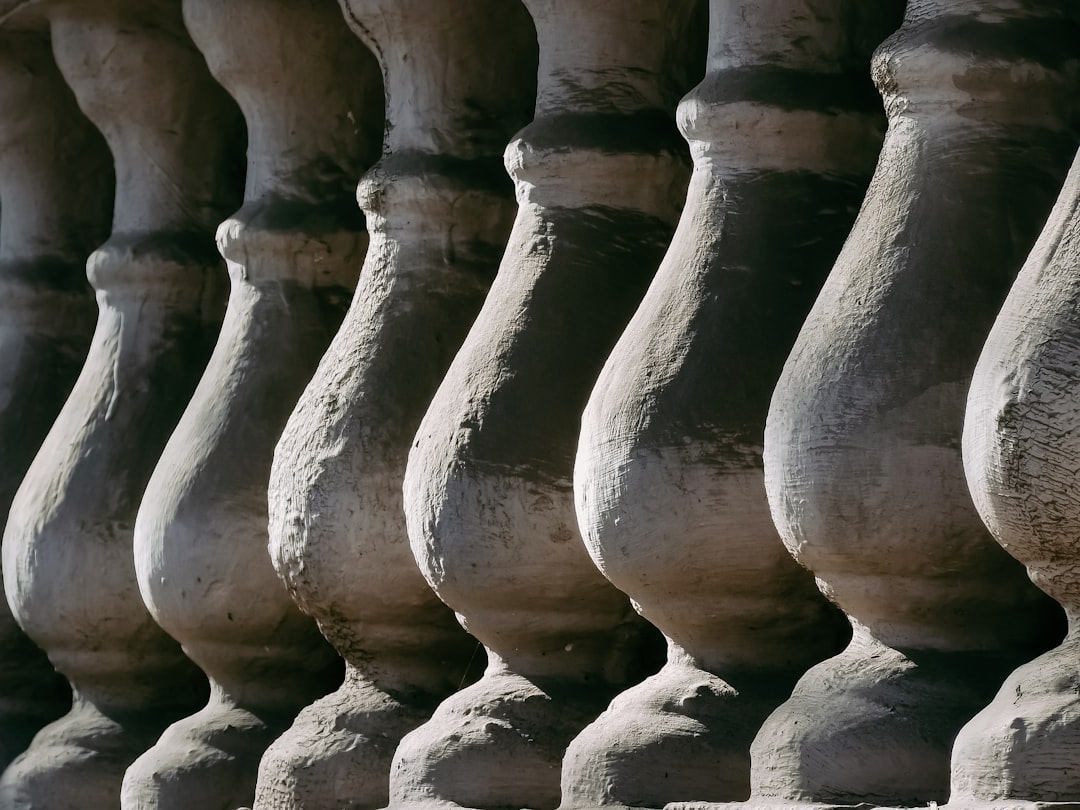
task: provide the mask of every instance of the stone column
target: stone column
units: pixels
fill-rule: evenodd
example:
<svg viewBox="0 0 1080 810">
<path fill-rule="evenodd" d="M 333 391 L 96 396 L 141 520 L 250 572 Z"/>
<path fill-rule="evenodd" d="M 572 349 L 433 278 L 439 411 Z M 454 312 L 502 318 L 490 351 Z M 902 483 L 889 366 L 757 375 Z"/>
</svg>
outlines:
<svg viewBox="0 0 1080 810">
<path fill-rule="evenodd" d="M 954 746 L 951 801 L 955 807 L 1014 808 L 1028 802 L 1080 802 L 1080 776 L 1074 766 L 1080 753 L 1080 675 L 1076 663 L 1080 654 L 1080 582 L 1077 578 L 1077 538 L 1080 534 L 1080 498 L 1076 486 L 1076 469 L 1080 451 L 1080 316 L 1080 162 L 1078 158 L 1041 237 L 1020 274 L 992 330 L 975 371 L 967 406 L 963 444 L 965 468 L 976 507 L 997 540 L 1027 567 L 1034 582 L 1065 606 L 1071 628 L 1063 644 L 1018 669 L 1006 680 L 994 701 L 963 728 Z"/>
<path fill-rule="evenodd" d="M 873 72 L 891 121 L 877 171 L 856 225 L 797 341 L 773 398 L 765 436 L 766 483 L 775 522 L 791 552 L 816 575 L 822 588 L 851 617 L 855 636 L 845 652 L 810 670 L 761 730 L 752 747 L 752 800 L 772 805 L 788 801 L 918 805 L 947 799 L 950 747 L 959 728 L 989 701 L 1009 669 L 1052 643 L 1060 627 L 1020 567 L 986 533 L 967 492 L 959 450 L 964 403 L 975 360 L 1011 281 L 1049 211 L 1076 145 L 1070 130 L 1075 100 L 1076 7 L 1051 0 L 909 0 L 904 25 L 874 56 Z"/>
<path fill-rule="evenodd" d="M 56 67 L 47 33 L 38 29 L 0 33 L 0 362 L 0 514 L 6 515 L 17 488 L 75 382 L 89 347 L 96 311 L 85 273 L 86 257 L 108 234 L 114 180 L 108 150 L 98 131 L 81 115 L 73 96 Z M 34 732 L 65 713 L 71 704 L 70 690 L 43 653 L 22 633 L 4 602 L 0 604 L 0 772 L 28 745 Z M 68 184 L 68 168 L 80 165 L 80 183 Z"/>
<path fill-rule="evenodd" d="M 271 555 L 276 569 L 301 607 L 317 619 L 324 634 L 347 660 L 344 686 L 303 711 L 291 729 L 267 751 L 261 763 L 255 808 L 374 808 L 386 806 L 391 759 L 400 737 L 426 720 L 441 700 L 483 671 L 484 657 L 423 579 L 411 553 L 402 512 L 401 483 L 414 434 L 437 387 L 478 312 L 495 272 L 516 211 L 512 185 L 502 168 L 501 153 L 514 131 L 529 120 L 535 97 L 536 41 L 525 7 L 506 0 L 353 0 L 342 5 L 353 29 L 379 57 L 386 89 L 387 125 L 383 159 L 362 180 L 359 193 L 372 238 L 352 308 L 280 438 L 270 481 Z"/>
<path fill-rule="evenodd" d="M 132 556 L 132 532 L 137 506 L 158 457 L 205 365 L 223 310 L 223 272 L 212 244 L 212 225 L 237 201 L 240 180 L 236 167 L 239 116 L 225 94 L 214 84 L 184 30 L 178 3 L 116 0 L 98 3 L 62 3 L 49 6 L 56 60 L 84 112 L 104 134 L 117 168 L 112 237 L 88 261 L 88 276 L 97 293 L 99 315 L 88 357 L 77 382 L 14 499 L 2 546 L 6 593 L 17 620 L 73 685 L 76 700 L 70 713 L 38 734 L 30 748 L 6 770 L 0 783 L 0 807 L 116 810 L 124 768 L 172 721 L 205 700 L 205 682 L 146 611 L 138 591 Z M 64 194 L 86 182 L 100 183 L 101 170 L 91 152 L 88 177 L 79 161 L 64 166 Z"/>
<path fill-rule="evenodd" d="M 654 282 L 605 366 L 583 416 L 575 473 L 578 520 L 591 556 L 602 571 L 668 639 L 668 663 L 660 673 L 619 696 L 569 747 L 562 769 L 563 808 L 610 806 L 661 807 L 672 800 L 736 800 L 750 795 L 750 741 L 769 712 L 789 696 L 796 680 L 808 667 L 843 648 L 848 626 L 815 588 L 812 576 L 791 558 L 772 525 L 763 479 L 761 441 L 770 395 L 801 325 L 850 230 L 877 158 L 885 122 L 866 67 L 872 48 L 900 24 L 903 2 L 876 3 L 870 12 L 857 0 L 806 1 L 712 0 L 707 79 L 680 103 L 679 124 L 691 147 L 695 168 L 679 228 Z"/>
<path fill-rule="evenodd" d="M 205 373 L 148 486 L 135 530 L 135 557 L 140 589 L 153 615 L 211 679 L 211 700 L 205 709 L 172 725 L 126 773 L 123 794 L 124 810 L 211 808 L 230 810 L 253 800 L 259 759 L 268 745 L 289 726 L 299 709 L 338 685 L 341 664 L 310 619 L 301 614 L 276 576 L 267 552 L 267 488 L 274 447 L 291 411 L 345 313 L 368 244 L 363 218 L 354 201 L 355 180 L 377 156 L 382 120 L 382 94 L 375 60 L 349 31 L 334 0 L 184 0 L 184 19 L 215 76 L 236 99 L 248 124 L 248 167 L 244 206 L 218 228 L 218 245 L 229 266 L 231 293 L 221 335 Z"/>
<path fill-rule="evenodd" d="M 638 303 L 666 248 L 685 193 L 684 147 L 670 117 L 679 88 L 664 71 L 693 50 L 682 35 L 694 3 L 680 0 L 559 1 L 528 0 L 541 47 L 535 120 L 506 149 L 505 162 L 516 182 L 519 210 L 501 266 L 486 302 L 419 428 L 409 460 L 403 493 L 410 540 L 424 576 L 489 652 L 485 677 L 443 703 L 429 722 L 404 738 L 395 756 L 390 788 L 392 806 L 444 802 L 477 808 L 558 804 L 560 761 L 567 743 L 602 710 L 614 692 L 640 677 L 639 650 L 644 628 L 625 599 L 592 566 L 576 529 L 571 479 L 581 411 L 606 356 Z"/>
</svg>

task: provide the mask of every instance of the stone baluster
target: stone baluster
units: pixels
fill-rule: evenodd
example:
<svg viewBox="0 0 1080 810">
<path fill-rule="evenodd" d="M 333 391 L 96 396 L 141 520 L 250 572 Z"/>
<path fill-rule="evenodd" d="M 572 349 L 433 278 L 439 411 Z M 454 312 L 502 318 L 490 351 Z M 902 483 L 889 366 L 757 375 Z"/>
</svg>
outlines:
<svg viewBox="0 0 1080 810">
<path fill-rule="evenodd" d="M 977 509 L 997 540 L 1027 567 L 1032 580 L 1065 607 L 1070 629 L 1063 644 L 1010 674 L 993 701 L 960 731 L 953 750 L 951 803 L 958 808 L 1013 808 L 1035 802 L 1080 802 L 1080 776 L 1074 766 L 1080 753 L 1080 624 L 1080 583 L 1076 575 L 1080 529 L 1080 500 L 1076 485 L 1077 460 L 1080 456 L 1080 316 L 1080 161 L 1078 157 L 1042 235 L 1016 281 L 989 336 L 974 375 L 968 400 L 963 441 L 965 470 Z"/>
<path fill-rule="evenodd" d="M 309 617 L 302 616 L 276 575 L 267 552 L 267 488 L 274 446 L 295 404 L 346 311 L 368 245 L 363 218 L 355 203 L 355 181 L 377 156 L 382 123 L 382 94 L 376 61 L 350 32 L 334 0 L 183 0 L 184 19 L 214 75 L 237 101 L 248 124 L 248 167 L 244 206 L 218 229 L 219 248 L 228 261 L 231 292 L 221 335 L 207 368 L 148 485 L 135 530 L 135 555 L 139 586 L 151 613 L 211 679 L 211 700 L 203 710 L 172 725 L 126 773 L 123 792 L 124 810 L 202 807 L 230 810 L 253 801 L 259 760 L 268 745 L 288 727 L 300 709 L 339 684 L 340 662 Z"/>
<path fill-rule="evenodd" d="M 695 167 L 679 229 L 652 285 L 609 359 L 585 410 L 575 472 L 578 519 L 587 547 L 598 566 L 668 638 L 668 663 L 661 672 L 623 694 L 571 744 L 562 766 L 563 808 L 618 806 L 661 807 L 674 799 L 731 800 L 748 798 L 750 787 L 750 743 L 767 715 L 790 695 L 793 685 L 809 666 L 842 649 L 848 627 L 782 545 L 771 520 L 763 481 L 761 437 L 772 391 L 801 325 L 851 228 L 878 155 L 885 121 L 867 69 L 871 49 L 900 24 L 903 2 L 879 3 L 869 12 L 856 0 L 804 1 L 712 0 L 707 78 L 679 106 L 679 124 L 691 147 Z"/>
<path fill-rule="evenodd" d="M 0 514 L 6 515 L 17 488 L 75 382 L 91 340 L 96 310 L 85 274 L 86 256 L 108 236 L 113 187 L 112 170 L 108 150 L 98 131 L 81 115 L 73 96 L 56 67 L 47 33 L 38 28 L 0 33 L 0 331 Z M 25 748 L 36 730 L 63 715 L 71 705 L 71 692 L 44 655 L 21 631 L 4 602 L 0 602 L 0 772 Z M 80 165 L 80 183 L 68 183 L 69 166 Z"/>
<path fill-rule="evenodd" d="M 152 470 L 205 365 L 221 319 L 224 300 L 223 268 L 213 246 L 213 226 L 237 201 L 241 185 L 238 161 L 243 123 L 227 96 L 214 84 L 182 25 L 179 3 L 118 0 L 105 3 L 48 4 L 56 62 L 86 115 L 102 131 L 116 166 L 116 190 L 112 236 L 88 261 L 88 276 L 97 293 L 99 316 L 88 356 L 76 384 L 14 498 L 3 542 L 5 590 L 16 619 L 74 686 L 72 712 L 39 732 L 30 748 L 9 767 L 0 781 L 0 807 L 116 810 L 123 771 L 132 760 L 153 743 L 164 727 L 205 700 L 205 681 L 149 616 L 139 595 L 132 555 L 132 533 L 137 507 Z M 85 175 L 80 160 L 64 165 L 64 194 L 102 177 L 91 152 Z"/>
<path fill-rule="evenodd" d="M 390 784 L 391 806 L 440 802 L 477 808 L 555 806 L 559 800 L 560 759 L 568 742 L 601 711 L 614 693 L 639 677 L 643 626 L 623 595 L 606 582 L 590 561 L 576 529 L 571 479 L 581 410 L 609 351 L 638 303 L 669 242 L 685 192 L 684 147 L 670 117 L 680 88 L 665 77 L 666 68 L 694 51 L 683 35 L 695 3 L 678 0 L 635 0 L 619 2 L 528 0 L 540 46 L 535 119 L 506 149 L 505 164 L 516 181 L 519 209 L 502 264 L 487 300 L 419 428 L 405 474 L 404 501 L 412 549 L 429 583 L 489 652 L 483 679 L 443 702 L 430 721 L 405 737 L 395 755 Z"/>
<path fill-rule="evenodd" d="M 353 28 L 379 58 L 386 90 L 387 124 L 383 159 L 363 179 L 358 193 L 371 230 L 371 241 L 353 306 L 279 441 L 270 481 L 271 554 L 279 576 L 348 663 L 345 681 L 340 690 L 308 707 L 262 759 L 255 808 L 374 808 L 386 806 L 391 759 L 400 737 L 426 720 L 441 700 L 483 669 L 483 655 L 422 578 L 411 552 L 402 513 L 401 486 L 410 445 L 428 404 L 481 306 L 495 272 L 516 211 L 512 187 L 500 160 L 505 143 L 530 117 L 535 96 L 536 40 L 528 13 L 518 2 L 499 0 L 352 0 L 342 5 Z"/>
<path fill-rule="evenodd" d="M 903 27 L 874 54 L 873 72 L 891 120 L 878 169 L 855 227 L 797 341 L 773 398 L 765 436 L 766 482 L 774 520 L 793 555 L 814 572 L 823 590 L 852 618 L 855 638 L 842 654 L 811 669 L 764 726 L 752 746 L 752 801 L 773 805 L 784 802 L 921 804 L 944 801 L 949 791 L 949 750 L 960 727 L 987 703 L 1012 667 L 1050 645 L 1061 628 L 1052 607 L 985 531 L 967 493 L 960 452 L 964 402 L 976 359 L 1002 300 L 1049 211 L 1076 145 L 1069 128 L 1074 112 L 1078 8 L 1051 0 L 909 0 Z"/>
</svg>

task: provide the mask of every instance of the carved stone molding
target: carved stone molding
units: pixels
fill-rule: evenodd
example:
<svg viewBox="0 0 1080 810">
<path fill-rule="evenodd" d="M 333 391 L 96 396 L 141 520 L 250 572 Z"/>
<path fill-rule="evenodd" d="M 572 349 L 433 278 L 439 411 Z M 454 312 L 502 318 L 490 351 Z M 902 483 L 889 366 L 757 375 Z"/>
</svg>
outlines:
<svg viewBox="0 0 1080 810">
<path fill-rule="evenodd" d="M 1052 643 L 1061 625 L 1018 564 L 992 542 L 970 501 L 959 446 L 965 398 L 976 359 L 1006 292 L 1051 206 L 1076 145 L 1069 128 L 1075 95 L 1076 9 L 1055 1 L 909 0 L 903 26 L 874 55 L 873 73 L 891 121 L 881 158 L 858 221 L 798 339 L 773 398 L 765 438 L 766 481 L 774 519 L 791 552 L 817 576 L 820 586 L 853 619 L 854 639 L 842 654 L 811 669 L 767 722 L 753 744 L 752 801 L 772 805 L 784 802 L 922 804 L 945 801 L 949 791 L 949 751 L 959 728 L 987 702 L 1011 668 Z"/>
<path fill-rule="evenodd" d="M 205 365 L 223 312 L 223 272 L 211 240 L 214 224 L 237 202 L 240 186 L 235 164 L 239 117 L 226 95 L 213 82 L 184 30 L 178 2 L 102 2 L 49 4 L 55 60 L 84 112 L 101 131 L 112 153 L 117 178 L 112 237 L 88 261 L 88 276 L 97 293 L 99 315 L 90 351 L 78 380 L 15 497 L 3 543 L 6 594 L 17 619 L 75 688 L 72 712 L 39 733 L 30 748 L 8 768 L 0 782 L 0 805 L 6 808 L 70 808 L 116 810 L 124 768 L 172 721 L 205 700 L 205 682 L 171 639 L 155 625 L 139 596 L 132 556 L 132 526 L 147 480 Z M 100 177 L 101 170 L 91 162 L 89 180 Z"/>
<path fill-rule="evenodd" d="M 501 154 L 507 141 L 529 118 L 535 98 L 536 44 L 531 21 L 521 4 L 505 0 L 352 0 L 342 5 L 353 29 L 380 59 L 386 91 L 387 127 L 383 158 L 362 180 L 359 192 L 372 240 L 351 310 L 285 429 L 277 449 L 270 484 L 271 553 L 275 567 L 301 607 L 317 619 L 324 634 L 347 660 L 345 685 L 303 711 L 292 728 L 266 752 L 260 770 L 255 808 L 374 808 L 386 805 L 391 759 L 400 737 L 426 720 L 440 701 L 483 670 L 483 655 L 424 581 L 411 553 L 402 510 L 401 488 L 409 447 L 429 402 L 481 305 L 495 272 L 516 211 L 512 185 L 502 169 Z"/>
<path fill-rule="evenodd" d="M 83 116 L 55 64 L 46 30 L 0 32 L 0 359 L 0 514 L 6 515 L 16 490 L 76 380 L 90 344 L 96 311 L 85 273 L 86 257 L 108 234 L 113 190 L 112 169 L 107 147 L 96 129 Z M 20 630 L 5 603 L 0 604 L 0 771 L 27 747 L 34 732 L 70 709 L 71 693 L 44 654 Z M 68 167 L 78 162 L 81 180 L 75 188 L 68 184 Z"/>
<path fill-rule="evenodd" d="M 587 547 L 598 566 L 668 638 L 668 663 L 661 672 L 623 694 L 571 744 L 563 764 L 562 808 L 660 806 L 674 800 L 737 800 L 750 796 L 750 742 L 769 712 L 786 699 L 805 669 L 843 648 L 847 625 L 816 589 L 812 576 L 790 557 L 771 522 L 763 478 L 761 437 L 773 388 L 804 319 L 852 226 L 875 163 L 885 122 L 866 68 L 872 48 L 899 25 L 903 3 L 879 3 L 869 12 L 861 2 L 712 0 L 707 78 L 679 105 L 679 121 L 696 166 L 679 228 L 645 299 L 607 361 L 583 417 L 575 473 L 577 513 Z"/>
<path fill-rule="evenodd" d="M 183 0 L 184 19 L 215 77 L 236 98 L 248 127 L 247 180 L 243 207 L 218 228 L 218 248 L 228 261 L 231 293 L 220 337 L 204 374 L 148 485 L 135 530 L 135 556 L 140 590 L 154 616 L 210 678 L 212 699 L 204 709 L 172 725 L 124 777 L 124 810 L 186 810 L 195 806 L 228 810 L 253 801 L 259 760 L 268 745 L 289 726 L 299 709 L 340 683 L 340 663 L 309 618 L 301 614 L 278 579 L 267 553 L 267 488 L 274 447 L 292 409 L 344 315 L 364 257 L 368 237 L 354 199 L 355 181 L 377 156 L 382 117 L 382 95 L 375 60 L 349 31 L 334 0 Z"/>
<path fill-rule="evenodd" d="M 528 1 L 540 45 L 535 119 L 508 146 L 504 160 L 517 185 L 518 214 L 492 291 L 418 429 L 405 476 L 404 501 L 412 549 L 427 580 L 489 652 L 484 678 L 442 703 L 430 721 L 405 737 L 395 755 L 390 786 L 391 806 L 449 803 L 470 807 L 549 807 L 558 804 L 560 761 L 567 743 L 604 708 L 612 694 L 641 676 L 640 645 L 645 628 L 622 595 L 603 579 L 587 556 L 576 527 L 571 480 L 580 414 L 605 358 L 635 308 L 666 249 L 685 194 L 685 150 L 670 116 L 681 88 L 667 71 L 693 52 L 684 35 L 695 3 L 678 0 L 620 0 Z"/>
</svg>

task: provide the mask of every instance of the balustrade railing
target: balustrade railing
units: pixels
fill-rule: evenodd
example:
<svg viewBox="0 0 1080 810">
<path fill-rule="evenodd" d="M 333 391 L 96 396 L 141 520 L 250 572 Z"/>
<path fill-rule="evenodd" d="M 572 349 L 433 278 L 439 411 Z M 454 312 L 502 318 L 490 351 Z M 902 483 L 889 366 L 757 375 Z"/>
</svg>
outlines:
<svg viewBox="0 0 1080 810">
<path fill-rule="evenodd" d="M 536 42 L 529 16 L 520 3 L 501 0 L 352 0 L 342 5 L 350 26 L 380 60 L 386 91 L 386 137 L 381 161 L 361 180 L 358 194 L 372 238 L 352 307 L 283 433 L 276 454 L 270 486 L 271 556 L 280 577 L 346 660 L 346 680 L 339 690 L 305 709 L 262 760 L 255 808 L 262 810 L 293 808 L 378 808 L 388 803 L 390 763 L 400 738 L 428 719 L 440 701 L 483 672 L 485 656 L 423 579 L 411 553 L 402 506 L 401 485 L 412 439 L 434 392 L 480 308 L 494 275 L 515 213 L 513 186 L 503 170 L 501 155 L 507 141 L 528 120 L 535 98 Z"/>
<path fill-rule="evenodd" d="M 765 474 L 774 519 L 788 547 L 853 621 L 854 639 L 844 653 L 809 670 L 786 703 L 772 714 L 752 746 L 752 802 L 921 805 L 949 798 L 949 751 L 962 725 L 989 701 L 1010 669 L 1053 643 L 1062 625 L 1016 563 L 990 537 L 973 507 L 963 472 L 960 443 L 968 385 L 986 335 L 1057 194 L 1076 146 L 1074 133 L 1076 9 L 1059 3 L 1004 0 L 909 0 L 903 26 L 876 51 L 872 67 L 890 122 L 879 163 L 858 220 L 796 343 L 773 397 L 765 435 Z"/>
<path fill-rule="evenodd" d="M 667 247 L 685 194 L 685 150 L 671 116 L 683 81 L 675 68 L 694 51 L 686 35 L 695 3 L 682 0 L 623 0 L 619 2 L 528 0 L 540 47 L 535 119 L 510 143 L 504 159 L 517 187 L 518 213 L 495 283 L 416 434 L 405 477 L 404 504 L 413 551 L 428 582 L 489 652 L 485 677 L 442 703 L 430 721 L 405 737 L 395 755 L 390 787 L 391 807 L 447 802 L 467 807 L 554 806 L 559 802 L 560 760 L 569 741 L 603 709 L 613 694 L 644 675 L 639 656 L 644 627 L 623 595 L 606 582 L 590 561 L 576 527 L 571 479 L 581 411 L 607 354 L 639 302 Z"/>
<path fill-rule="evenodd" d="M 116 0 L 102 3 L 48 2 L 38 7 L 48 16 L 56 62 L 86 116 L 99 128 L 113 156 L 116 184 L 111 237 L 89 258 L 87 274 L 97 294 L 98 318 L 88 355 L 75 386 L 37 454 L 12 503 L 3 543 L 5 590 L 17 621 L 73 686 L 75 703 L 67 715 L 43 729 L 0 779 L 0 807 L 116 810 L 124 770 L 169 724 L 205 701 L 206 681 L 150 616 L 139 594 L 132 549 L 135 515 L 152 471 L 205 366 L 223 315 L 225 271 L 213 245 L 213 227 L 236 203 L 242 189 L 242 123 L 234 105 L 212 79 L 183 26 L 179 2 Z M 89 172 L 83 179 L 78 161 L 67 164 L 69 185 L 103 182 L 90 152 Z"/>
<path fill-rule="evenodd" d="M 842 648 L 847 627 L 784 547 L 770 518 L 762 467 L 762 436 L 771 393 L 796 336 L 855 219 L 881 144 L 885 120 L 866 69 L 871 49 L 900 24 L 901 4 L 879 2 L 870 14 L 860 2 L 807 3 L 712 0 L 707 78 L 679 105 L 679 124 L 690 145 L 695 167 L 682 219 L 656 278 L 609 359 L 584 412 L 575 473 L 578 518 L 587 547 L 599 568 L 667 638 L 669 655 L 663 671 L 618 697 L 604 714 L 572 743 L 564 761 L 562 807 L 658 807 L 680 799 L 744 800 L 750 792 L 750 743 L 769 712 L 786 699 L 804 670 Z"/>
<path fill-rule="evenodd" d="M 383 97 L 375 59 L 352 35 L 333 0 L 183 0 L 184 19 L 212 74 L 236 100 L 248 126 L 245 203 L 217 229 L 217 245 L 228 264 L 231 293 L 219 340 L 203 376 L 148 485 L 135 529 L 135 559 L 140 589 L 151 612 L 209 677 L 212 695 L 206 708 L 172 725 L 124 776 L 124 810 L 188 810 L 193 807 L 233 809 L 253 800 L 261 755 L 306 704 L 337 687 L 341 678 L 340 660 L 280 584 L 268 554 L 267 490 L 274 447 L 293 408 L 345 314 L 369 241 L 354 196 L 355 181 L 379 154 Z"/>
</svg>

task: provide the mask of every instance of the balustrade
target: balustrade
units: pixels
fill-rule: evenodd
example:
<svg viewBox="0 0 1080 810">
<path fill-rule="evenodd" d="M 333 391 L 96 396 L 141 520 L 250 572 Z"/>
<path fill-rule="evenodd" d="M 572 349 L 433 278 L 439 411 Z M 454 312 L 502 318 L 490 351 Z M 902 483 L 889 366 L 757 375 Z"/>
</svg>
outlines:
<svg viewBox="0 0 1080 810">
<path fill-rule="evenodd" d="M 772 525 L 763 479 L 761 437 L 772 391 L 795 337 L 853 223 L 880 149 L 884 120 L 866 68 L 871 49 L 900 23 L 901 3 L 878 3 L 872 11 L 850 0 L 810 4 L 803 0 L 762 4 L 756 0 L 712 0 L 707 78 L 679 105 L 679 124 L 690 144 L 695 166 L 682 219 L 659 272 L 604 368 L 583 417 L 575 474 L 578 521 L 595 564 L 668 639 L 668 662 L 661 672 L 619 696 L 570 746 L 563 764 L 563 808 L 618 806 L 660 807 L 676 799 L 745 800 L 750 790 L 750 743 L 767 714 L 788 697 L 796 680 L 810 666 L 843 648 L 846 625 L 815 587 L 812 576 L 791 558 Z"/>
<path fill-rule="evenodd" d="M 535 119 L 509 144 L 504 160 L 517 185 L 518 214 L 492 290 L 417 432 L 405 475 L 404 504 L 413 551 L 428 582 L 488 651 L 488 667 L 480 681 L 443 702 L 430 721 L 405 737 L 395 755 L 390 785 L 391 806 L 448 803 L 470 807 L 553 806 L 559 802 L 560 760 L 568 742 L 603 709 L 612 694 L 640 677 L 644 628 L 624 596 L 605 581 L 586 556 L 575 522 L 571 481 L 580 414 L 605 357 L 636 307 L 669 242 L 685 193 L 684 149 L 670 116 L 686 76 L 678 71 L 695 49 L 687 35 L 695 4 L 681 0 L 635 0 L 620 2 L 528 0 L 540 47 Z"/>
<path fill-rule="evenodd" d="M 1054 2 L 909 0 L 903 27 L 876 51 L 872 69 L 891 121 L 883 151 L 859 218 L 796 343 L 775 393 L 765 433 L 765 474 L 773 516 L 790 551 L 816 575 L 821 588 L 852 618 L 854 638 L 844 653 L 813 668 L 799 681 L 790 700 L 771 715 L 752 745 L 752 804 L 796 803 L 917 805 L 945 801 L 949 790 L 949 752 L 959 728 L 987 703 L 1012 667 L 1051 644 L 1061 624 L 1018 566 L 988 535 L 970 501 L 959 451 L 964 404 L 975 361 L 1011 281 L 1045 219 L 1076 147 L 1073 133 L 1077 9 Z"/>
<path fill-rule="evenodd" d="M 220 337 L 204 374 L 148 485 L 135 529 L 135 560 L 140 590 L 154 617 L 211 679 L 211 699 L 204 709 L 173 724 L 126 773 L 123 792 L 124 810 L 211 808 L 230 810 L 253 801 L 260 756 L 306 704 L 336 687 L 341 678 L 340 661 L 319 634 L 313 621 L 300 613 L 277 577 L 267 553 L 267 488 L 274 447 L 292 409 L 344 315 L 368 245 L 363 218 L 354 201 L 355 181 L 377 156 L 382 119 L 382 95 L 375 59 L 351 34 L 333 0 L 183 0 L 184 20 L 216 79 L 236 98 L 248 126 L 247 179 L 243 206 L 218 228 L 218 247 L 228 262 L 231 294 Z"/>
<path fill-rule="evenodd" d="M 536 41 L 527 12 L 516 0 L 353 0 L 342 5 L 354 30 L 379 58 L 386 90 L 387 125 L 383 159 L 363 178 L 358 191 L 372 239 L 351 310 L 282 434 L 270 481 L 271 554 L 276 568 L 300 606 L 319 621 L 320 629 L 347 660 L 344 686 L 303 711 L 290 730 L 267 751 L 261 766 L 255 808 L 376 808 L 387 804 L 391 759 L 400 737 L 426 720 L 441 700 L 483 671 L 484 657 L 423 579 L 410 550 L 402 509 L 401 486 L 410 444 L 432 396 L 479 309 L 494 276 L 516 210 L 513 187 L 502 168 L 501 155 L 507 141 L 528 120 L 535 99 Z"/>
<path fill-rule="evenodd" d="M 1074 155 L 1080 9 L 1054 0 L 908 0 L 900 29 L 876 50 L 872 70 L 890 126 L 878 155 L 880 107 L 863 74 L 867 53 L 901 19 L 899 0 L 710 0 L 710 44 L 698 0 L 0 0 L 0 504 L 11 504 L 1 558 L 11 617 L 0 614 L 0 808 L 147 810 L 558 806 L 564 810 L 746 801 L 747 806 L 924 805 L 1010 810 L 1080 800 L 1074 538 L 1080 513 L 1071 489 L 1080 425 L 1071 395 L 1080 376 L 1080 159 L 1032 251 Z M 694 163 L 688 192 L 684 146 L 670 116 L 707 52 L 705 80 L 678 107 Z M 96 328 L 83 263 L 98 303 Z"/>
<path fill-rule="evenodd" d="M 116 810 L 123 771 L 134 758 L 152 744 L 164 727 L 205 700 L 205 680 L 149 615 L 139 595 L 132 555 L 132 527 L 147 480 L 205 365 L 222 316 L 224 274 L 211 240 L 214 225 L 237 201 L 241 187 L 237 161 L 243 123 L 227 96 L 215 85 L 185 31 L 178 2 L 115 1 L 38 4 L 49 17 L 56 63 L 87 117 L 102 131 L 115 165 L 116 191 L 111 238 L 89 258 L 87 272 L 98 298 L 97 324 L 82 372 L 14 498 L 3 542 L 5 589 L 16 620 L 72 684 L 75 704 L 67 715 L 44 729 L 0 778 L 0 807 Z M 80 195 L 81 184 L 101 184 L 103 168 L 90 150 L 85 175 L 81 161 L 66 164 L 62 193 Z"/>
<path fill-rule="evenodd" d="M 974 374 L 968 400 L 963 441 L 965 471 L 977 509 L 997 541 L 1025 565 L 1033 581 L 1065 607 L 1070 630 L 1062 644 L 1018 669 L 1007 678 L 994 700 L 962 729 L 953 748 L 950 804 L 956 807 L 1007 808 L 1053 802 L 1080 802 L 1080 776 L 1074 766 L 1080 747 L 1080 676 L 1076 664 L 1080 647 L 1077 623 L 1080 595 L 1076 564 L 1080 506 L 1076 483 L 1077 460 L 1080 456 L 1080 420 L 1076 405 L 1080 368 L 1080 160 L 1076 161 L 1042 235 L 1016 281 L 990 333 Z"/>
<path fill-rule="evenodd" d="M 112 168 L 108 150 L 98 131 L 83 116 L 55 64 L 46 28 L 42 23 L 22 29 L 12 26 L 0 34 L 0 211 L 0 469 L 0 514 L 5 515 L 19 485 L 75 382 L 91 341 L 96 313 L 92 292 L 84 277 L 87 255 L 108 236 L 113 187 Z M 71 703 L 70 689 L 42 652 L 22 633 L 4 602 L 0 604 L 0 771 L 27 747 L 34 732 L 67 712 Z M 79 164 L 81 182 L 73 189 L 67 182 L 69 166 Z"/>
</svg>

